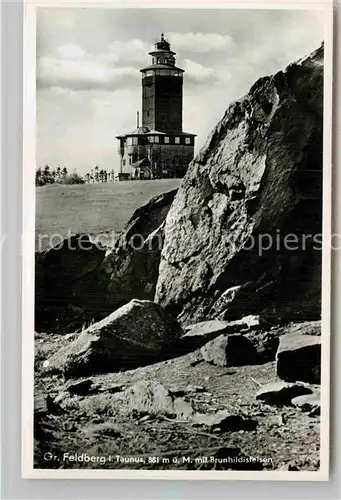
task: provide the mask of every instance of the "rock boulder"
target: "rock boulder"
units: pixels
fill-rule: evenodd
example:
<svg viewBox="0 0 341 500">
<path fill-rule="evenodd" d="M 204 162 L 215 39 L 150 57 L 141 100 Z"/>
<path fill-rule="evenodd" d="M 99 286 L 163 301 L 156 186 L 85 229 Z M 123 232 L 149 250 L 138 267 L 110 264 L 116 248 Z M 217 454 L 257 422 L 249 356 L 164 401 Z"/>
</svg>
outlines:
<svg viewBox="0 0 341 500">
<path fill-rule="evenodd" d="M 320 384 L 321 360 L 321 337 L 315 336 L 294 334 L 283 335 L 280 339 L 279 345 L 276 356 L 276 371 L 278 376 L 282 379 L 288 381 L 300 381 L 315 384 Z"/>
<path fill-rule="evenodd" d="M 77 339 L 61 349 L 49 359 L 47 371 L 62 371 L 66 377 L 82 377 L 98 373 L 113 372 L 133 367 L 154 363 L 169 356 L 181 335 L 182 330 L 178 323 L 159 305 L 149 301 L 133 300 L 107 317 L 82 332 Z"/>
<path fill-rule="evenodd" d="M 185 335 L 181 339 L 180 347 L 184 353 L 193 350 L 194 350 L 206 344 L 210 341 L 223 334 L 231 333 L 235 333 L 239 331 L 240 325 L 235 325 L 235 322 L 229 322 L 217 320 L 209 320 L 190 325 L 185 330 Z"/>
<path fill-rule="evenodd" d="M 208 343 L 201 348 L 201 352 L 204 360 L 218 366 L 237 366 L 253 364 L 258 362 L 257 352 L 249 339 L 239 334 L 233 334 L 231 335 L 221 335 Z"/>
</svg>

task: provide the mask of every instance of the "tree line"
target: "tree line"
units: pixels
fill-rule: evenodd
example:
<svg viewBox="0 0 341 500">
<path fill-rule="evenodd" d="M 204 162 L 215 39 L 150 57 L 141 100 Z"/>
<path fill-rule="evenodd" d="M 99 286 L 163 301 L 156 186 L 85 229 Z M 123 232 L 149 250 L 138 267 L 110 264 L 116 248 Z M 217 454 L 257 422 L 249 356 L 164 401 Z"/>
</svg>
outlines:
<svg viewBox="0 0 341 500">
<path fill-rule="evenodd" d="M 75 184 L 98 183 L 113 181 L 115 180 L 115 174 L 113 169 L 109 171 L 101 169 L 97 166 L 83 176 L 78 173 L 76 169 L 75 169 L 70 173 L 67 168 L 58 166 L 57 169 L 52 169 L 48 164 L 43 168 L 39 167 L 36 171 L 36 175 L 35 180 L 36 186 L 43 186 L 49 184 Z"/>
</svg>

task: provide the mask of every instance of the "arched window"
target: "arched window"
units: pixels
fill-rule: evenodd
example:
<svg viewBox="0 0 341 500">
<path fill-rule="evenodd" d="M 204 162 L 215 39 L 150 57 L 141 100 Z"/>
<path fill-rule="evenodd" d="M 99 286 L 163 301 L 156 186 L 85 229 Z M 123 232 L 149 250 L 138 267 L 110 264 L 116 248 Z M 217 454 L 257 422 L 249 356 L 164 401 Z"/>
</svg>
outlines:
<svg viewBox="0 0 341 500">
<path fill-rule="evenodd" d="M 157 64 L 160 64 L 160 58 L 158 56 L 157 60 Z"/>
<path fill-rule="evenodd" d="M 165 58 L 165 64 L 168 64 L 168 58 Z"/>
</svg>

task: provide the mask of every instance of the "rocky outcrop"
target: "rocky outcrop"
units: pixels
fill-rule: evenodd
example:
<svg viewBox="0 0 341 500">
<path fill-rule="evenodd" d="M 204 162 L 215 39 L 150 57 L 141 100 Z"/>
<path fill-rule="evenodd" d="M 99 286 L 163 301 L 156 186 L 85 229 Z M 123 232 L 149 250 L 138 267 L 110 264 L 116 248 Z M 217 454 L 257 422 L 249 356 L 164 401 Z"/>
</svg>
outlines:
<svg viewBox="0 0 341 500">
<path fill-rule="evenodd" d="M 102 318 L 134 298 L 148 300 L 153 299 L 157 279 L 160 256 L 163 240 L 163 223 L 176 192 L 175 190 L 157 196 L 135 211 L 122 233 L 109 249 L 94 241 L 87 235 L 76 235 L 64 240 L 61 244 L 42 253 L 36 252 L 36 331 L 66 332 L 73 331 Z"/>
<path fill-rule="evenodd" d="M 320 319 L 321 273 L 321 239 L 323 80 L 323 46 L 309 56 L 272 76 L 259 79 L 246 96 L 231 105 L 188 170 L 166 219 L 165 234 L 155 298 L 184 324 L 210 319 L 237 319 L 245 315 L 259 314 L 264 321 Z"/>
<path fill-rule="evenodd" d="M 285 335 L 280 338 L 278 350 L 276 356 L 276 371 L 278 376 L 282 379 L 288 381 L 294 381 L 298 380 L 304 382 L 316 384 L 320 384 L 321 372 L 321 337 L 317 336 L 301 335 L 293 333 Z"/>
<path fill-rule="evenodd" d="M 173 351 L 177 341 L 182 334 L 182 330 L 178 323 L 159 305 L 149 301 L 133 300 L 110 315 L 82 332 L 77 339 L 55 353 L 48 361 L 46 370 L 52 372 L 62 372 L 66 378 L 88 376 L 94 374 L 119 371 L 123 369 L 151 364 L 166 358 Z"/>
</svg>

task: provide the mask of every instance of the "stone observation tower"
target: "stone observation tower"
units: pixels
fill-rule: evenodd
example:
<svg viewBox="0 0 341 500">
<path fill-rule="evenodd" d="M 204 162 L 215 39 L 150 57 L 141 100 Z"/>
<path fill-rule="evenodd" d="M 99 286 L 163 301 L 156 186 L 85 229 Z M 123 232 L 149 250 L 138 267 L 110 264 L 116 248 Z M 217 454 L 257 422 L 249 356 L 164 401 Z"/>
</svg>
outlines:
<svg viewBox="0 0 341 500">
<path fill-rule="evenodd" d="M 183 96 L 183 76 L 184 70 L 177 67 L 175 63 L 175 53 L 171 50 L 170 45 L 161 33 L 161 40 L 156 42 L 154 50 L 149 53 L 152 59 L 150 65 L 140 70 L 142 74 L 142 124 L 139 123 L 139 112 L 137 112 L 137 128 L 131 132 L 117 137 L 119 141 L 120 171 L 118 175 L 119 180 L 136 179 L 149 179 L 173 177 L 183 177 L 194 154 L 195 134 L 187 133 L 182 130 Z"/>
</svg>

